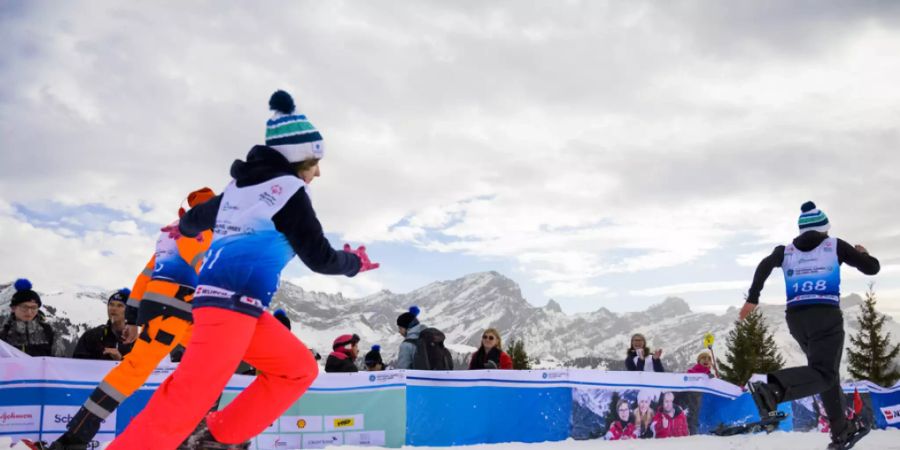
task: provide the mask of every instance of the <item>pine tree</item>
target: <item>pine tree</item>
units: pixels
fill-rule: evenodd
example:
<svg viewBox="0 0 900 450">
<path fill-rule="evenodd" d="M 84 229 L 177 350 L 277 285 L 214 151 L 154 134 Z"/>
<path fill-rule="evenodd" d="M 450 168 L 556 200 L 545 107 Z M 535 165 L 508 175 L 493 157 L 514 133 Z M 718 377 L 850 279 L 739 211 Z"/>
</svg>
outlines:
<svg viewBox="0 0 900 450">
<path fill-rule="evenodd" d="M 510 356 L 512 360 L 514 370 L 529 370 L 531 367 L 524 345 L 524 341 L 520 340 L 512 340 L 507 348 L 507 352 Z"/>
<path fill-rule="evenodd" d="M 886 316 L 877 312 L 875 308 L 876 296 L 872 284 L 866 292 L 866 298 L 864 303 L 860 305 L 860 314 L 856 317 L 860 325 L 860 331 L 854 336 L 850 336 L 851 345 L 848 349 L 849 369 L 850 374 L 857 380 L 868 380 L 878 385 L 887 387 L 892 386 L 900 379 L 900 374 L 893 362 L 900 352 L 900 344 L 892 346 L 889 332 L 885 334 L 882 329 Z"/>
<path fill-rule="evenodd" d="M 739 386 L 745 385 L 754 373 L 769 373 L 781 369 L 784 365 L 784 360 L 778 351 L 773 335 L 769 330 L 762 313 L 757 309 L 747 316 L 745 320 L 736 322 L 735 328 L 730 331 L 726 339 L 726 350 L 725 361 L 718 361 L 722 379 Z"/>
</svg>

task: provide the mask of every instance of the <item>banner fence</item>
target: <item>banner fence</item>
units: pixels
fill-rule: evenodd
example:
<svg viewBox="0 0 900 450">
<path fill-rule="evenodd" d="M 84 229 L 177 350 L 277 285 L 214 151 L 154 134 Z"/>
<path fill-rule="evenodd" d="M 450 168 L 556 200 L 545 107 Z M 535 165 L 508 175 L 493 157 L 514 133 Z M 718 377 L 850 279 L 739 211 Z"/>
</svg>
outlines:
<svg viewBox="0 0 900 450">
<path fill-rule="evenodd" d="M 307 393 L 277 420 L 253 440 L 254 450 L 323 448 L 332 445 L 399 447 L 405 445 L 449 446 L 507 442 L 536 442 L 580 439 L 665 438 L 711 433 L 715 428 L 758 419 L 758 414 L 750 396 L 737 386 L 704 375 L 642 372 L 611 372 L 575 369 L 516 371 L 394 371 L 320 375 Z M 49 358 L 0 358 L 0 436 L 50 441 L 59 436 L 86 398 L 115 362 Z M 879 428 L 900 428 L 900 385 L 885 389 L 866 381 L 844 384 L 850 415 L 856 390 L 863 401 L 862 417 Z M 113 439 L 138 414 L 163 380 L 178 366 L 161 365 L 144 386 L 124 402 L 103 425 L 91 449 Z M 816 396 L 779 405 L 790 417 L 780 424 L 783 431 L 827 432 L 827 420 Z M 222 396 L 222 406 L 229 404 L 254 378 L 236 375 L 230 380 Z"/>
</svg>

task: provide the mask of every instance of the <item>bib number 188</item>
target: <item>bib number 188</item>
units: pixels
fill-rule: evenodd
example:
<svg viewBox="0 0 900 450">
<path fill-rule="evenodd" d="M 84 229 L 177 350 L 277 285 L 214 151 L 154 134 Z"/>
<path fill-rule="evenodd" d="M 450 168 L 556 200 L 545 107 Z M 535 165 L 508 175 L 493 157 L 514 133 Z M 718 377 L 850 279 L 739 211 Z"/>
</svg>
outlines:
<svg viewBox="0 0 900 450">
<path fill-rule="evenodd" d="M 823 291 L 827 290 L 827 280 L 819 280 L 815 282 L 811 281 L 805 281 L 802 283 L 794 283 L 792 287 L 795 293 L 802 292 L 806 293 L 810 292 L 819 291 Z"/>
</svg>

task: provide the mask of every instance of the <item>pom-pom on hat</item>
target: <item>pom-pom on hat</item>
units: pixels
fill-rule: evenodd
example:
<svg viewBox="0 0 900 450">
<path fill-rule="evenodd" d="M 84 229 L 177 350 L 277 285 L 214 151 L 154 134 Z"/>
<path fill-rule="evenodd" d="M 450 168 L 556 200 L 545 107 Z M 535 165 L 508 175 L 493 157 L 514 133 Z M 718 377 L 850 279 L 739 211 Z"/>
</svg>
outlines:
<svg viewBox="0 0 900 450">
<path fill-rule="evenodd" d="M 322 159 L 324 155 L 324 145 L 322 136 L 310 122 L 305 115 L 295 113 L 295 104 L 291 95 L 282 90 L 278 90 L 270 96 L 269 105 L 270 109 L 274 111 L 273 117 L 267 121 L 266 138 L 266 145 L 281 153 L 291 164 L 311 159 Z"/>
<path fill-rule="evenodd" d="M 812 231 L 827 232 L 830 228 L 830 223 L 825 213 L 816 207 L 815 203 L 808 201 L 801 206 L 801 214 L 798 220 L 798 226 L 801 233 L 808 231 Z"/>
<path fill-rule="evenodd" d="M 418 314 L 420 313 L 420 309 L 415 305 L 410 307 L 408 312 L 405 312 L 399 315 L 397 319 L 397 326 L 408 329 L 414 326 L 419 323 L 417 319 Z"/>
<path fill-rule="evenodd" d="M 130 296 L 131 291 L 127 288 L 122 288 L 112 294 L 108 299 L 107 304 L 115 301 L 123 303 L 123 304 L 127 304 L 128 297 Z"/>
<path fill-rule="evenodd" d="M 14 286 L 16 292 L 14 293 L 10 302 L 10 306 L 14 307 L 22 303 L 29 301 L 35 301 L 40 306 L 42 306 L 42 302 L 39 295 L 35 291 L 31 290 L 33 286 L 29 280 L 24 278 L 20 278 L 15 281 Z"/>
<path fill-rule="evenodd" d="M 381 346 L 376 344 L 372 346 L 371 350 L 365 354 L 364 359 L 365 365 L 370 367 L 379 364 L 384 364 L 380 352 Z"/>
<path fill-rule="evenodd" d="M 188 206 L 192 208 L 207 201 L 211 199 L 215 196 L 215 192 L 211 188 L 207 187 L 203 187 L 190 193 L 189 193 L 186 199 Z M 180 218 L 185 214 L 186 210 L 182 207 L 180 207 L 178 212 Z"/>
</svg>

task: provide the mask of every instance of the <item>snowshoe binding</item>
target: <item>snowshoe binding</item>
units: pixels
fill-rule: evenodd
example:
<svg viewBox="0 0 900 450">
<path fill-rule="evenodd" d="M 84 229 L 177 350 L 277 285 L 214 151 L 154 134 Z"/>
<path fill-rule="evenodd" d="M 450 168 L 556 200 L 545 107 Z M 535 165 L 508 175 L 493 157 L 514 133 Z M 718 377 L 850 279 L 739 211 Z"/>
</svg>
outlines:
<svg viewBox="0 0 900 450">
<path fill-rule="evenodd" d="M 857 418 L 848 421 L 846 426 L 843 432 L 832 435 L 832 442 L 828 445 L 827 450 L 849 450 L 860 440 L 868 434 L 870 430 L 869 426 L 857 416 Z"/>
</svg>

